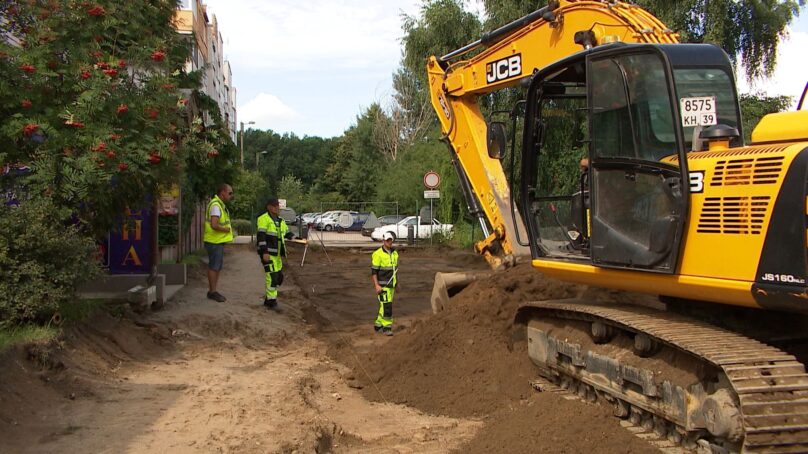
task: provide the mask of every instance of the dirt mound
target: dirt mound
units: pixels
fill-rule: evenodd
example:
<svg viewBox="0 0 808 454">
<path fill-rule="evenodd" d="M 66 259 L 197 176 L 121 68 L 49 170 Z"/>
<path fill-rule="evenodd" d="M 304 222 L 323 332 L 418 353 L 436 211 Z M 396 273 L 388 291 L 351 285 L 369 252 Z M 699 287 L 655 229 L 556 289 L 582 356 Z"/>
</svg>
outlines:
<svg viewBox="0 0 808 454">
<path fill-rule="evenodd" d="M 490 418 L 484 428 L 458 451 L 467 454 L 486 454 L 494 452 L 504 452 L 523 453 L 529 452 L 574 453 L 589 452 L 608 453 L 655 453 L 659 451 L 619 427 L 618 421 L 601 407 L 592 405 L 576 405 L 556 394 L 542 393 L 511 407 L 500 410 L 497 414 Z"/>
<path fill-rule="evenodd" d="M 608 408 L 564 400 L 560 395 L 535 392 L 528 383 L 538 375 L 527 354 L 525 341 L 518 336 L 513 321 L 518 307 L 526 301 L 575 297 L 583 294 L 601 296 L 609 294 L 546 277 L 527 264 L 520 265 L 471 284 L 452 299 L 448 309 L 431 317 L 418 321 L 364 358 L 364 366 L 376 384 L 362 388 L 368 398 L 378 400 L 380 392 L 388 401 L 410 405 L 430 413 L 459 417 L 484 417 L 487 422 L 483 430 L 462 448 L 461 452 L 582 452 L 591 450 L 599 452 L 656 452 L 650 446 L 623 430 Z"/>
<path fill-rule="evenodd" d="M 527 263 L 504 272 L 495 274 L 488 279 L 475 282 L 455 296 L 447 310 L 425 320 L 416 321 L 410 329 L 400 333 L 364 361 L 369 373 L 387 400 L 408 404 L 432 413 L 460 417 L 485 415 L 505 402 L 525 398 L 530 392 L 529 379 L 535 377 L 535 371 L 527 356 L 524 342 L 513 343 L 513 318 L 520 303 L 532 300 L 575 297 L 581 290 L 580 286 L 557 281 L 539 274 Z M 369 397 L 378 398 L 373 387 L 365 387 Z"/>
<path fill-rule="evenodd" d="M 106 313 L 100 313 L 87 322 L 67 328 L 62 338 L 46 343 L 33 343 L 11 349 L 0 355 L 0 364 L 10 365 L 0 369 L 0 439 L 10 439 L 18 426 L 36 424 L 36 413 L 38 409 L 50 407 L 71 400 L 94 397 L 105 378 L 113 377 L 118 368 L 124 363 L 150 358 L 164 357 L 173 353 L 173 342 L 170 328 L 126 319 L 115 318 Z"/>
</svg>

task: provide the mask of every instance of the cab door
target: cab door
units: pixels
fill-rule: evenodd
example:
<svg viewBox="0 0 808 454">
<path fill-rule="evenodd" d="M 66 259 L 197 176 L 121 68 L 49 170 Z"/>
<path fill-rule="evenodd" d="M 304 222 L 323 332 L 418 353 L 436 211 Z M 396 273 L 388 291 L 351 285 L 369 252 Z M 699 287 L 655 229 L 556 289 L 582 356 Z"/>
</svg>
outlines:
<svg viewBox="0 0 808 454">
<path fill-rule="evenodd" d="M 672 101 L 675 97 L 671 80 L 671 72 L 663 54 L 650 49 L 642 52 L 636 49 L 589 55 L 587 59 L 587 79 L 589 122 L 589 173 L 591 208 L 590 217 L 590 251 L 592 263 L 601 267 L 634 269 L 665 273 L 675 273 L 688 207 L 688 188 L 683 183 L 687 174 L 686 159 Z"/>
</svg>

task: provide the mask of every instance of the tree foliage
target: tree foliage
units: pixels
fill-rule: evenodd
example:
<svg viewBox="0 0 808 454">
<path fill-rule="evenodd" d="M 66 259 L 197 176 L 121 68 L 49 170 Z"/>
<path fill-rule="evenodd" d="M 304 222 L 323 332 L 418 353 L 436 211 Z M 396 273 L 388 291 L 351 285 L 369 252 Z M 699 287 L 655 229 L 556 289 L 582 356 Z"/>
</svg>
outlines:
<svg viewBox="0 0 808 454">
<path fill-rule="evenodd" d="M 738 59 L 742 62 L 748 77 L 753 78 L 771 75 L 776 65 L 776 54 L 779 41 L 786 36 L 786 27 L 799 12 L 800 7 L 805 4 L 805 0 L 739 0 L 687 0 L 683 1 L 663 0 L 638 0 L 637 3 L 659 17 L 668 27 L 681 34 L 680 38 L 681 42 L 712 43 L 724 49 L 733 61 Z"/>
<path fill-rule="evenodd" d="M 232 184 L 234 188 L 234 198 L 228 204 L 231 215 L 234 219 L 245 219 L 254 220 L 253 218 L 264 211 L 263 204 L 269 196 L 269 191 L 267 183 L 258 172 L 247 170 L 240 170 Z"/>
<path fill-rule="evenodd" d="M 60 304 L 71 302 L 77 286 L 98 275 L 100 268 L 91 265 L 95 262 L 95 244 L 75 223 L 70 211 L 55 204 L 49 198 L 37 198 L 26 201 L 18 207 L 0 204 L 0 261 L 0 294 L 4 295 L 0 300 L 0 326 L 33 321 L 47 321 Z"/>
<path fill-rule="evenodd" d="M 786 110 L 791 103 L 792 99 L 787 96 L 776 96 L 770 97 L 758 94 L 741 94 L 739 99 L 741 110 L 742 120 L 745 142 L 750 142 L 752 132 L 759 121 L 765 115 Z"/>
<path fill-rule="evenodd" d="M 70 299 L 79 283 L 88 278 L 94 259 L 87 253 L 94 241 L 119 224 L 127 208 L 142 208 L 160 187 L 180 183 L 184 190 L 184 213 L 193 213 L 191 204 L 212 192 L 217 184 L 230 176 L 234 148 L 221 121 L 205 126 L 200 117 L 200 109 L 211 111 L 210 100 L 198 92 L 201 74 L 184 72 L 191 43 L 175 31 L 174 23 L 178 2 L 173 0 L 146 0 L 138 2 L 57 0 L 0 0 L 0 165 L 9 170 L 0 179 L 0 186 L 5 196 L 1 201 L 0 222 L 3 226 L 4 254 L 3 274 L 4 295 L 16 295 L 0 316 L 18 320 L 38 319 L 58 301 Z M 21 205 L 17 209 L 6 207 L 10 197 Z M 211 116 L 219 119 L 218 109 Z"/>
<path fill-rule="evenodd" d="M 195 177 L 210 165 L 209 160 L 221 154 L 213 132 L 198 122 L 191 122 L 188 112 L 192 100 L 178 88 L 194 79 L 183 72 L 190 48 L 172 26 L 178 2 L 163 0 L 136 2 L 53 0 L 33 0 L 24 2 L 0 0 L 0 84 L 0 162 L 26 164 L 34 170 L 25 182 L 31 198 L 46 194 L 56 205 L 70 208 L 87 225 L 100 234 L 110 228 L 127 207 L 141 204 L 160 182 L 175 182 L 186 165 L 193 168 Z"/>
</svg>

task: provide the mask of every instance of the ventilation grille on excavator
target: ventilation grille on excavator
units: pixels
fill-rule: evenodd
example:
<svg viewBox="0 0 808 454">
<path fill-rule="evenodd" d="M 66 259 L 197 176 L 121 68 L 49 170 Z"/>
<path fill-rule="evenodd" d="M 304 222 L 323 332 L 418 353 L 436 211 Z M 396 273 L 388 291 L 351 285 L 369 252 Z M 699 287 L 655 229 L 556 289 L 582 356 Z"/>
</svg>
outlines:
<svg viewBox="0 0 808 454">
<path fill-rule="evenodd" d="M 697 229 L 698 233 L 751 234 L 757 235 L 761 233 L 766 213 L 769 209 L 770 201 L 770 196 L 754 196 L 750 197 L 707 197 L 704 202 Z"/>
<path fill-rule="evenodd" d="M 774 157 L 768 157 L 726 160 L 718 161 L 710 185 L 715 186 L 745 185 L 752 184 L 775 184 L 782 173 L 784 157 L 780 156 Z"/>
</svg>

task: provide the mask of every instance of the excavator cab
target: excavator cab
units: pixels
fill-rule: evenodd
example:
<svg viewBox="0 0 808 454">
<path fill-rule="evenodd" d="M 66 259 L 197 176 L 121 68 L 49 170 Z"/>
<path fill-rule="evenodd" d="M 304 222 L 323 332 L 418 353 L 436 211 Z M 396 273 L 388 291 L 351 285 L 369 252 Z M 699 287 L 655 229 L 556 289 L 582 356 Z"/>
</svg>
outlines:
<svg viewBox="0 0 808 454">
<path fill-rule="evenodd" d="M 637 45 L 615 44 L 578 53 L 535 74 L 528 89 L 523 148 L 520 195 L 533 257 L 584 262 L 607 268 L 624 268 L 671 274 L 676 271 L 689 205 L 689 194 L 703 186 L 703 175 L 687 175 L 687 152 L 701 150 L 703 138 L 718 135 L 733 146 L 741 145 L 739 111 L 729 60 L 719 48 L 707 45 Z"/>
</svg>

